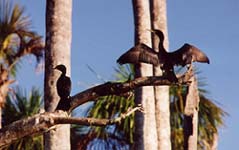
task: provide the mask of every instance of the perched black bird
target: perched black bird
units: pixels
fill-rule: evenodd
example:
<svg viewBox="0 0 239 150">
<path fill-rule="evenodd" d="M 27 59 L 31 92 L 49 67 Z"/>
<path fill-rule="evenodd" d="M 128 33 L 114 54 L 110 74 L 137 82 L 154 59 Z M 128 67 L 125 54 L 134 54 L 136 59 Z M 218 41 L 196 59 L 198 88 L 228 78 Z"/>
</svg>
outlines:
<svg viewBox="0 0 239 150">
<path fill-rule="evenodd" d="M 167 52 L 164 47 L 163 45 L 164 39 L 164 35 L 162 31 L 158 30 L 149 30 L 158 36 L 160 40 L 158 48 L 159 48 L 159 52 L 154 52 L 156 51 L 142 43 L 137 45 L 134 47 L 130 49 L 120 57 L 117 61 L 119 64 L 123 64 L 128 63 L 137 64 L 141 62 L 147 63 L 155 65 L 159 65 L 163 72 L 163 75 L 169 78 L 174 81 L 177 81 L 176 74 L 175 76 L 174 70 L 174 66 L 178 66 L 179 65 L 184 67 L 185 65 L 190 64 L 195 61 L 209 64 L 209 60 L 207 56 L 200 50 L 194 46 L 186 43 L 182 47 L 177 50 L 173 52 Z"/>
<path fill-rule="evenodd" d="M 71 84 L 71 79 L 67 76 L 66 75 L 66 68 L 65 66 L 61 64 L 62 65 L 58 65 L 53 69 L 56 69 L 62 72 L 61 76 L 58 79 L 56 84 L 57 90 L 57 92 L 60 98 L 60 100 L 56 109 L 57 110 L 69 110 L 70 106 L 70 100 Z"/>
</svg>

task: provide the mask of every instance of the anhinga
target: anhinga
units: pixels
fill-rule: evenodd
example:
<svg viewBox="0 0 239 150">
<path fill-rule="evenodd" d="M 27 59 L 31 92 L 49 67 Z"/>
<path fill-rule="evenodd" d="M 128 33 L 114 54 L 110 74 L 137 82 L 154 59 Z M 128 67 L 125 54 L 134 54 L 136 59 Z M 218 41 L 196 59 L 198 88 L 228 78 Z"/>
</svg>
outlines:
<svg viewBox="0 0 239 150">
<path fill-rule="evenodd" d="M 61 64 L 62 65 L 58 65 L 53 69 L 56 69 L 60 71 L 61 71 L 61 75 L 58 79 L 56 84 L 57 90 L 57 92 L 60 98 L 60 100 L 57 106 L 56 110 L 62 110 L 66 111 L 69 110 L 70 106 L 70 100 L 71 84 L 71 79 L 67 76 L 66 75 L 66 68 L 65 66 Z"/>
<path fill-rule="evenodd" d="M 182 47 L 177 50 L 173 52 L 167 52 L 164 47 L 163 45 L 164 39 L 164 35 L 162 31 L 158 30 L 150 30 L 150 31 L 158 36 L 160 40 L 158 48 L 159 48 L 159 51 L 157 52 L 143 43 L 141 43 L 130 49 L 120 57 L 117 61 L 119 64 L 123 64 L 128 63 L 137 64 L 141 62 L 147 63 L 155 65 L 159 65 L 163 72 L 163 76 L 165 76 L 174 81 L 178 81 L 177 80 L 176 76 L 174 72 L 174 67 L 175 65 L 179 65 L 184 67 L 185 65 L 190 64 L 195 61 L 209 64 L 209 60 L 207 56 L 200 50 L 194 46 L 186 43 Z"/>
</svg>

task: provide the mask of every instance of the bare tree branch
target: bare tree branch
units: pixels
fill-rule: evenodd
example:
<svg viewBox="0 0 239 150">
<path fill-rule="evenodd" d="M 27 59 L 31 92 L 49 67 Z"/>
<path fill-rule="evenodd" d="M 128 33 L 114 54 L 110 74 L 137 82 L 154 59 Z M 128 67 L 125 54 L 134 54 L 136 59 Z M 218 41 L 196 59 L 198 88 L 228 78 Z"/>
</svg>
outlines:
<svg viewBox="0 0 239 150">
<path fill-rule="evenodd" d="M 141 106 L 137 106 L 136 108 L 130 109 L 125 113 L 118 117 L 113 119 L 107 119 L 85 118 L 79 118 L 69 117 L 67 113 L 62 111 L 58 111 L 54 112 L 51 113 L 47 112 L 40 114 L 24 119 L 14 122 L 8 126 L 4 127 L 5 128 L 0 129 L 0 148 L 5 146 L 15 141 L 20 138 L 22 138 L 26 136 L 30 136 L 38 134 L 40 134 L 49 130 L 54 129 L 54 126 L 58 124 L 75 124 L 93 126 L 100 126 L 111 125 L 119 122 L 132 114 L 136 111 L 140 111 L 142 110 Z"/>
<path fill-rule="evenodd" d="M 75 108 L 82 104 L 86 103 L 87 102 L 97 100 L 98 97 L 109 95 L 117 95 L 121 96 L 126 93 L 137 88 L 142 86 L 159 85 L 169 85 L 188 84 L 189 79 L 192 77 L 192 69 L 189 69 L 186 73 L 178 78 L 179 83 L 172 83 L 168 78 L 160 76 L 140 77 L 133 80 L 122 83 L 116 82 L 108 82 L 104 84 L 99 85 L 86 90 L 71 97 L 71 107 L 69 111 L 70 112 Z"/>
<path fill-rule="evenodd" d="M 57 124 L 75 124 L 91 126 L 103 126 L 110 125 L 121 122 L 124 119 L 132 114 L 136 111 L 143 111 L 143 110 L 141 106 L 139 106 L 132 108 L 128 109 L 128 111 L 120 115 L 120 116 L 113 119 L 105 119 L 89 118 L 83 118 L 65 117 L 54 117 L 54 122 Z"/>
</svg>

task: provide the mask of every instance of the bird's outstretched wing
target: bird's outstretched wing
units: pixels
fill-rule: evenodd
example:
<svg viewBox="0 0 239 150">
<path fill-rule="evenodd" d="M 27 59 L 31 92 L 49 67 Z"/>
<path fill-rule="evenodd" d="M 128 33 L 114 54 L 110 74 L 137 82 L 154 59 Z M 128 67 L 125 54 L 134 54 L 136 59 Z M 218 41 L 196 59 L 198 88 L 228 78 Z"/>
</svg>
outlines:
<svg viewBox="0 0 239 150">
<path fill-rule="evenodd" d="M 171 60 L 169 61 L 172 61 L 173 65 L 179 65 L 184 66 L 188 64 L 192 64 L 190 63 L 195 62 L 208 63 L 209 65 L 209 59 L 206 55 L 205 53 L 204 53 L 196 47 L 192 45 L 186 43 L 179 49 L 173 52 L 169 53 Z"/>
<path fill-rule="evenodd" d="M 127 51 L 127 52 L 120 56 L 120 58 L 116 61 L 120 64 L 124 64 L 128 63 L 137 64 L 142 62 L 150 64 L 158 65 L 159 63 L 158 56 L 156 52 L 153 49 L 146 45 L 142 43 L 133 47 Z"/>
</svg>

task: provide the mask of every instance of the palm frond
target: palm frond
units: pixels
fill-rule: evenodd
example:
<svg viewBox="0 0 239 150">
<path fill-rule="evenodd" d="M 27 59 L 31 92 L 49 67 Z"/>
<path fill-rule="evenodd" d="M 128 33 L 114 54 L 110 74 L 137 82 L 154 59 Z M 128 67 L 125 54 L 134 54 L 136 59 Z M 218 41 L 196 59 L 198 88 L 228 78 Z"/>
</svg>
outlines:
<svg viewBox="0 0 239 150">
<path fill-rule="evenodd" d="M 13 4 L 11 0 L 1 0 L 0 3 L 0 13 L 1 11 L 0 18 L 0 55 L 1 63 L 3 63 L 7 64 L 6 69 L 8 69 L 12 74 L 14 77 L 18 67 L 14 67 L 20 62 L 20 58 L 27 55 L 34 55 L 36 58 L 38 63 L 43 59 L 44 45 L 42 41 L 42 37 L 38 35 L 38 34 L 31 30 L 31 20 L 25 15 L 24 14 L 25 9 L 17 4 Z"/>
<path fill-rule="evenodd" d="M 19 120 L 26 117 L 31 116 L 38 113 L 42 104 L 42 98 L 41 94 L 38 89 L 34 88 L 32 88 L 32 89 L 29 96 L 27 96 L 27 92 L 18 87 L 10 95 L 8 95 L 5 106 L 3 110 L 3 119 L 2 117 L 3 126 L 5 126 L 17 120 Z M 6 149 L 22 149 L 29 150 L 34 149 L 39 150 L 43 149 L 43 137 L 41 136 L 38 136 L 34 137 L 25 137 L 19 140 L 5 148 Z"/>
<path fill-rule="evenodd" d="M 3 125 L 6 125 L 14 121 L 21 119 L 25 117 L 31 116 L 39 112 L 40 107 L 42 103 L 42 96 L 40 92 L 36 88 L 32 88 L 32 89 L 29 96 L 27 96 L 26 91 L 25 91 L 18 87 L 14 89 L 14 92 L 11 92 L 7 97 L 6 104 L 3 110 Z M 11 117 L 14 116 L 16 117 Z"/>
</svg>

